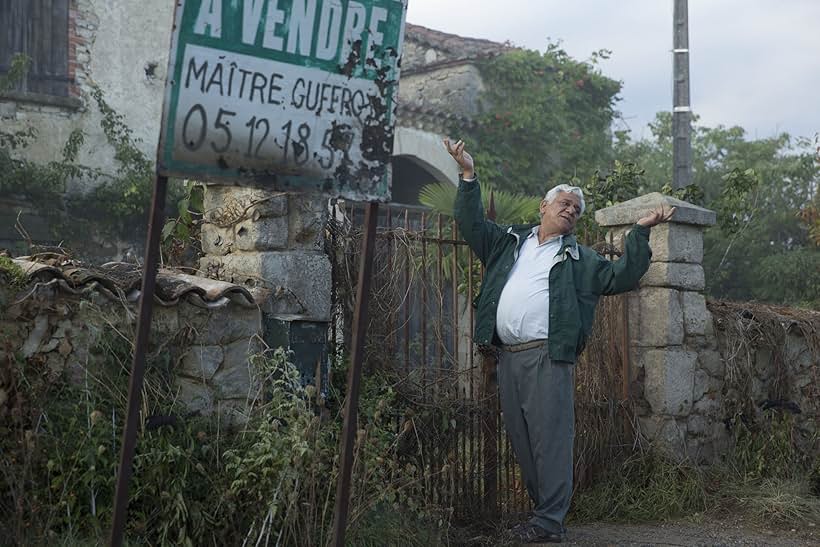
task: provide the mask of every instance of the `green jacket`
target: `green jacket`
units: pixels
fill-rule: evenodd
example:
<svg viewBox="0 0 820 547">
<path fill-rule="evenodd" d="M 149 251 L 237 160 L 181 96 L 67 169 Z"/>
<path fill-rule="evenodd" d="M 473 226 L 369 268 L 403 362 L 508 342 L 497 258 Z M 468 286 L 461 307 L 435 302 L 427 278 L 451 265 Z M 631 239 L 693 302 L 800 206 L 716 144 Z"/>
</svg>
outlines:
<svg viewBox="0 0 820 547">
<path fill-rule="evenodd" d="M 583 349 L 592 327 L 595 310 L 600 295 L 611 295 L 635 289 L 649 266 L 651 251 L 648 244 L 650 229 L 636 224 L 627 235 L 624 254 L 615 262 L 605 259 L 589 248 L 578 244 L 574 235 L 564 235 L 559 253 L 561 260 L 552 267 L 549 276 L 549 356 L 552 361 L 574 362 Z M 477 307 L 474 340 L 481 345 L 500 344 L 495 331 L 497 305 L 508 275 L 527 236 L 535 225 L 500 226 L 485 219 L 478 181 L 466 182 L 462 180 L 459 185 L 455 206 L 455 215 L 461 235 L 486 267 L 480 293 L 473 303 Z"/>
</svg>

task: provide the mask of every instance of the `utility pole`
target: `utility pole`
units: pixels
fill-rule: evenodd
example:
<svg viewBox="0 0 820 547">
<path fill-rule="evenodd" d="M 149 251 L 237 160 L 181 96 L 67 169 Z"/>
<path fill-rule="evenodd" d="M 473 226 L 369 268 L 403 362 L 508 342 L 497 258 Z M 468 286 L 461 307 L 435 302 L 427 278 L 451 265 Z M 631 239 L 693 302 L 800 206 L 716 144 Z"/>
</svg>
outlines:
<svg viewBox="0 0 820 547">
<path fill-rule="evenodd" d="M 674 0 L 673 51 L 673 115 L 672 126 L 673 148 L 673 177 L 672 186 L 674 190 L 690 185 L 692 180 L 691 139 L 691 116 L 689 70 L 688 8 L 688 0 Z"/>
</svg>

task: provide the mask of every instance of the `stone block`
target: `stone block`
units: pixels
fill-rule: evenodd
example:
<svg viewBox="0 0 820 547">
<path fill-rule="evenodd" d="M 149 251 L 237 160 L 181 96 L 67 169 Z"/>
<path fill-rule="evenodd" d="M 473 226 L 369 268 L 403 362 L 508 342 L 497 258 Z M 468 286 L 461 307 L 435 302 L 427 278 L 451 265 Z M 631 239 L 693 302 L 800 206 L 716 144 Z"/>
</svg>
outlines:
<svg viewBox="0 0 820 547">
<path fill-rule="evenodd" d="M 807 339 L 793 333 L 797 329 L 792 329 L 792 332 L 788 332 L 785 341 L 785 360 L 790 369 L 799 374 L 807 374 L 809 370 L 802 369 L 810 369 L 815 364 L 813 351 L 809 348 Z"/>
<path fill-rule="evenodd" d="M 250 419 L 251 407 L 246 397 L 239 399 L 221 399 L 216 401 L 216 408 L 220 416 L 221 421 L 227 426 L 245 424 Z"/>
<path fill-rule="evenodd" d="M 182 358 L 178 370 L 179 375 L 200 379 L 204 381 L 210 380 L 223 362 L 224 356 L 223 350 L 221 346 L 192 346 Z"/>
<path fill-rule="evenodd" d="M 693 401 L 697 401 L 702 398 L 709 388 L 709 374 L 703 370 L 697 369 L 694 372 L 694 378 L 692 398 Z"/>
<path fill-rule="evenodd" d="M 641 417 L 638 419 L 640 431 L 645 438 L 651 441 L 657 436 L 666 418 L 659 416 L 653 415 L 651 416 Z"/>
<path fill-rule="evenodd" d="M 255 204 L 249 210 L 249 215 L 252 221 L 257 221 L 264 218 L 275 218 L 288 216 L 289 212 L 289 194 L 282 192 L 271 193 L 261 200 L 257 199 Z"/>
<path fill-rule="evenodd" d="M 725 364 L 723 358 L 719 352 L 714 350 L 703 350 L 698 353 L 698 361 L 701 368 L 707 372 L 711 376 L 718 378 L 723 378 L 725 373 Z"/>
<path fill-rule="evenodd" d="M 178 377 L 175 382 L 178 390 L 178 399 L 190 412 L 198 412 L 207 415 L 213 411 L 213 393 L 205 381 L 188 378 Z"/>
<path fill-rule="evenodd" d="M 246 398 L 251 395 L 252 377 L 249 359 L 258 349 L 256 345 L 248 341 L 239 341 L 226 345 L 223 350 L 224 354 L 222 365 L 212 378 L 211 383 L 218 399 L 239 399 Z"/>
<path fill-rule="evenodd" d="M 775 364 L 771 349 L 763 347 L 765 348 L 757 348 L 754 354 L 754 371 L 756 376 L 762 380 L 766 380 L 772 377 L 775 371 Z"/>
<path fill-rule="evenodd" d="M 250 290 L 261 284 L 272 290 L 270 302 L 260 304 L 266 311 L 276 314 L 289 314 L 302 315 L 304 319 L 329 322 L 331 305 L 330 291 L 331 281 L 331 265 L 328 257 L 324 253 L 299 251 L 285 252 L 275 252 L 236 253 L 223 257 L 206 257 L 200 260 L 201 270 L 218 273 L 220 279 L 243 285 Z"/>
<path fill-rule="evenodd" d="M 29 333 L 24 343 L 21 351 L 24 357 L 28 358 L 34 355 L 39 349 L 46 339 L 49 325 L 48 316 L 44 314 L 40 314 L 35 317 L 34 326 Z"/>
<path fill-rule="evenodd" d="M 686 452 L 685 437 L 686 425 L 678 423 L 675 419 L 656 416 L 639 419 L 641 430 L 645 436 L 653 445 L 673 458 L 679 461 L 685 458 Z"/>
<path fill-rule="evenodd" d="M 688 461 L 697 465 L 707 465 L 713 462 L 715 457 L 713 446 L 713 442 L 708 438 L 687 438 L 686 443 L 686 452 L 685 456 Z"/>
<path fill-rule="evenodd" d="M 640 357 L 645 371 L 645 397 L 655 414 L 682 416 L 688 415 L 692 409 L 693 401 L 693 394 L 697 357 L 695 353 L 679 348 L 666 348 L 668 349 L 647 350 L 643 351 Z"/>
<path fill-rule="evenodd" d="M 705 285 L 705 277 L 703 269 L 700 264 L 696 264 L 665 262 L 652 262 L 647 272 L 642 278 L 640 282 L 641 287 L 655 286 L 660 287 L 669 287 L 693 291 L 698 291 L 704 289 Z"/>
<path fill-rule="evenodd" d="M 722 407 L 722 399 L 718 391 L 707 394 L 695 403 L 692 410 L 696 413 L 709 416 L 713 416 L 718 415 Z"/>
<path fill-rule="evenodd" d="M 289 229 L 288 247 L 292 249 L 300 249 L 318 251 L 323 250 L 325 227 L 328 215 L 327 198 L 319 196 L 292 194 L 290 198 L 290 214 L 288 215 Z"/>
<path fill-rule="evenodd" d="M 679 262 L 701 264 L 703 259 L 703 231 L 700 227 L 672 222 L 666 222 L 653 227 L 650 234 L 650 247 L 653 253 L 652 260 L 660 262 Z"/>
<path fill-rule="evenodd" d="M 151 335 L 154 340 L 163 340 L 178 333 L 180 329 L 179 320 L 178 306 L 167 307 L 163 306 L 155 306 L 152 313 L 151 330 Z"/>
<path fill-rule="evenodd" d="M 683 315 L 680 300 L 680 293 L 676 290 L 667 288 L 645 287 L 629 296 L 629 322 L 630 332 L 633 336 L 633 344 L 637 346 L 663 347 L 681 345 L 684 339 Z"/>
<path fill-rule="evenodd" d="M 261 313 L 259 309 L 229 305 L 218 308 L 205 310 L 186 302 L 181 301 L 178 307 L 181 321 L 184 327 L 190 330 L 192 343 L 205 346 L 223 345 L 235 341 L 242 340 L 246 341 L 261 333 Z"/>
<path fill-rule="evenodd" d="M 206 184 L 203 199 L 203 204 L 205 220 L 223 227 L 228 227 L 244 219 L 257 220 L 261 218 L 284 216 L 288 214 L 288 194 L 281 192 L 273 192 L 262 189 L 233 186 Z"/>
<path fill-rule="evenodd" d="M 706 306 L 706 300 L 704 295 L 698 292 L 685 291 L 681 293 L 681 298 L 684 320 L 684 330 L 686 335 L 705 336 L 713 334 L 714 330 L 712 316 Z"/>
<path fill-rule="evenodd" d="M 235 232 L 235 249 L 241 251 L 265 251 L 286 249 L 288 245 L 288 217 L 277 217 L 275 218 L 261 218 L 257 221 L 251 220 L 245 220 L 239 223 L 234 228 Z"/>
<path fill-rule="evenodd" d="M 694 435 L 702 435 L 706 431 L 710 424 L 710 422 L 707 418 L 702 415 L 696 414 L 688 416 L 690 417 L 687 420 L 687 433 Z"/>
<path fill-rule="evenodd" d="M 233 251 L 236 243 L 233 227 L 224 228 L 208 223 L 203 223 L 201 233 L 201 239 L 202 249 L 205 254 L 211 255 L 222 256 Z"/>
</svg>

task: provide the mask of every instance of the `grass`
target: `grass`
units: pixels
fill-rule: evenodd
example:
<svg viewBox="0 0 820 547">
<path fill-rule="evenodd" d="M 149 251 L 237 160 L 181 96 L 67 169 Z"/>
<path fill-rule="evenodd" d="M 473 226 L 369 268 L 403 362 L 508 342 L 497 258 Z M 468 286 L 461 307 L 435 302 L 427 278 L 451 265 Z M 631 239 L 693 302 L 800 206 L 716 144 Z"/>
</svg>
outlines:
<svg viewBox="0 0 820 547">
<path fill-rule="evenodd" d="M 620 467 L 613 469 L 609 475 L 586 490 L 574 495 L 570 518 L 573 522 L 621 522 L 630 523 L 669 519 L 706 510 L 708 502 L 708 481 L 706 473 L 698 468 L 675 462 L 653 451 L 629 457 Z"/>
<path fill-rule="evenodd" d="M 6 277 L 8 280 L 8 285 L 14 289 L 19 289 L 25 286 L 28 280 L 26 275 L 22 268 L 13 262 L 11 258 L 4 256 L 0 256 L 0 276 Z"/>
<path fill-rule="evenodd" d="M 629 459 L 592 487 L 575 495 L 570 515 L 570 522 L 638 523 L 707 516 L 722 517 L 729 515 L 746 517 L 757 525 L 778 528 L 803 526 L 807 524 L 820 525 L 820 499 L 813 490 L 812 475 L 805 466 L 789 465 L 767 467 L 763 475 L 749 474 L 747 469 L 737 466 L 731 461 L 704 469 L 684 463 L 677 463 L 654 452 Z"/>
<path fill-rule="evenodd" d="M 799 526 L 809 522 L 820 526 L 820 498 L 811 494 L 807 480 L 770 478 L 746 484 L 736 482 L 728 484 L 714 497 L 718 510 L 734 513 L 739 513 L 753 517 L 753 521 L 781 527 Z"/>
</svg>

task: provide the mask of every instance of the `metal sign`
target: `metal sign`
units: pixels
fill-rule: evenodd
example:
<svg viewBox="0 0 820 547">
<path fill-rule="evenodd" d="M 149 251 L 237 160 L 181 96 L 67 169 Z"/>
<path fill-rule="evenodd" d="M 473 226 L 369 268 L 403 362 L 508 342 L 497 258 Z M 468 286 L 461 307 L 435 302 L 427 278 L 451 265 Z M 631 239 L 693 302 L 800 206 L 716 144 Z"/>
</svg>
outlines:
<svg viewBox="0 0 820 547">
<path fill-rule="evenodd" d="M 407 0 L 177 0 L 158 155 L 159 174 L 249 184 L 291 191 L 316 191 L 357 200 L 386 201 L 390 198 L 389 160 L 392 153 L 398 77 Z"/>
</svg>

